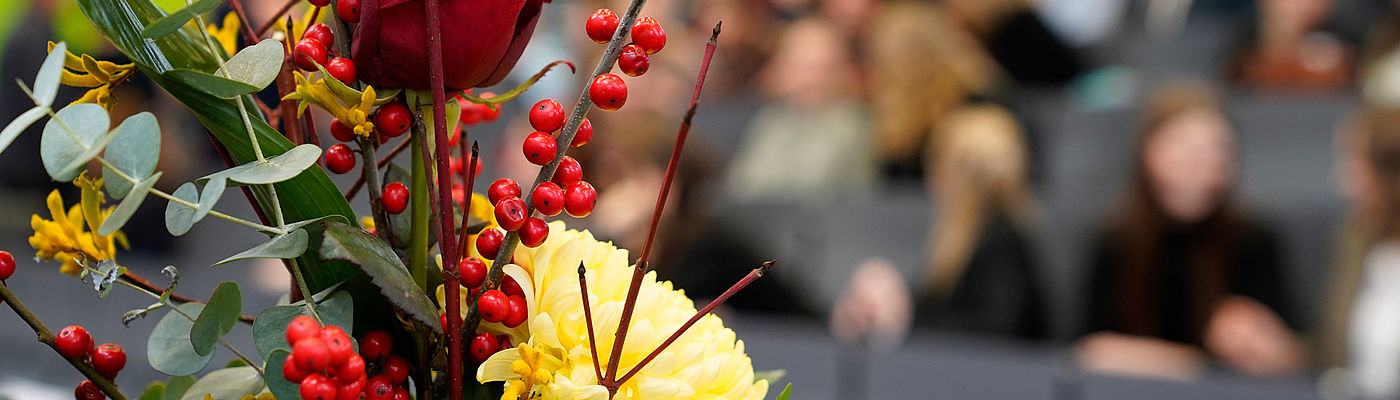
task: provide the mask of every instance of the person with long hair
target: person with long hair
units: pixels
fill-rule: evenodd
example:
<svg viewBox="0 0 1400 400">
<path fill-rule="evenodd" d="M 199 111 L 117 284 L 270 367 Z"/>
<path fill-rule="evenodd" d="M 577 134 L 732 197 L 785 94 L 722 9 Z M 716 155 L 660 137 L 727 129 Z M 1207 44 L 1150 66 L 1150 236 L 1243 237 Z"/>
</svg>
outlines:
<svg viewBox="0 0 1400 400">
<path fill-rule="evenodd" d="M 1278 245 L 1271 232 L 1244 212 L 1232 197 L 1235 180 L 1236 136 L 1215 94 L 1201 85 L 1177 84 L 1160 90 L 1148 104 L 1135 153 L 1135 174 L 1120 212 L 1110 220 L 1096 241 L 1091 258 L 1087 314 L 1087 335 L 1079 343 L 1080 364 L 1091 371 L 1190 379 L 1200 374 L 1210 358 L 1253 375 L 1279 375 L 1298 369 L 1303 355 L 1298 340 L 1280 315 L 1286 309 Z"/>
</svg>

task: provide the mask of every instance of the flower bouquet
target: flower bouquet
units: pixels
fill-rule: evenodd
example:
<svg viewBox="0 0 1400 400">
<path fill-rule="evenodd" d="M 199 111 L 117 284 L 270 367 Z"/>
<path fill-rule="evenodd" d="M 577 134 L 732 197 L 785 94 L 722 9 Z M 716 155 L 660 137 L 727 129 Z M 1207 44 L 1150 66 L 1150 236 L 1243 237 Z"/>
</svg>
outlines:
<svg viewBox="0 0 1400 400">
<path fill-rule="evenodd" d="M 697 310 L 693 301 L 648 270 L 648 256 L 721 27 L 716 24 L 700 61 L 700 70 L 639 257 L 566 226 L 562 213 L 581 219 L 591 212 L 598 195 L 567 150 L 587 144 L 595 132 L 586 117 L 591 108 L 616 111 L 627 102 L 626 81 L 609 70 L 640 78 L 668 38 L 659 22 L 639 17 L 645 0 L 632 0 L 620 14 L 602 8 L 588 18 L 586 35 L 606 48 L 571 109 L 552 99 L 530 107 L 531 133 L 522 145 L 522 155 L 540 169 L 530 186 L 499 178 L 478 195 L 479 153 L 466 128 L 493 115 L 555 67 L 572 63 L 552 62 L 520 86 L 499 95 L 473 94 L 470 89 L 498 84 L 514 68 L 545 6 L 541 0 L 316 0 L 305 16 L 280 15 L 258 28 L 248 23 L 241 0 L 196 0 L 169 14 L 147 0 L 77 0 L 83 13 L 132 64 L 119 64 L 69 52 L 65 43 L 53 43 L 33 82 L 19 84 L 35 105 L 0 130 L 0 154 L 28 127 L 45 119 L 39 149 L 44 170 L 55 181 L 74 183 L 82 196 L 70 206 L 56 190 L 47 198 L 47 215 L 32 216 L 34 260 L 59 262 L 61 272 L 78 276 L 103 296 L 118 286 L 147 294 L 155 301 L 122 315 L 127 325 L 164 312 L 151 329 L 147 353 L 151 367 L 172 377 L 140 390 L 140 399 L 577 399 L 764 399 L 772 379 L 756 376 L 743 344 L 710 310 L 765 273 L 773 262 L 757 267 L 717 300 Z M 295 283 L 286 303 L 245 314 L 237 283 L 223 281 L 207 299 L 178 294 L 179 270 L 167 266 L 158 282 L 137 275 L 119 263 L 119 248 L 128 246 L 122 227 L 150 196 L 165 201 L 165 226 L 176 237 L 211 216 L 267 236 L 267 241 L 216 263 L 255 258 L 281 259 Z M 140 73 L 177 99 L 202 123 L 228 168 L 188 182 L 169 194 L 156 188 L 161 126 L 149 111 L 110 122 L 114 88 Z M 119 344 L 94 345 L 93 336 L 78 325 L 52 331 L 1 283 L 0 298 L 49 346 L 88 378 L 75 388 L 76 399 L 127 398 L 114 382 L 127 357 Z M 228 188 L 245 192 L 259 218 L 249 221 L 214 208 Z M 254 349 L 238 349 L 223 338 L 238 324 L 251 324 Z M 60 107 L 56 96 L 60 85 L 88 88 L 85 95 Z M 372 215 L 356 219 L 349 203 L 363 187 Z M 361 176 L 345 195 L 331 182 L 326 172 Z M 230 351 L 238 360 L 224 368 L 208 369 L 215 351 Z M 17 268 L 12 253 L 0 251 L 0 282 Z M 219 28 L 206 23 L 206 16 L 226 3 L 229 10 Z M 306 110 L 314 106 L 335 118 L 319 125 Z M 327 127 L 336 143 L 321 147 L 318 127 Z M 279 101 L 268 105 L 256 94 L 276 90 Z M 281 15 L 301 1 L 290 0 Z"/>
</svg>

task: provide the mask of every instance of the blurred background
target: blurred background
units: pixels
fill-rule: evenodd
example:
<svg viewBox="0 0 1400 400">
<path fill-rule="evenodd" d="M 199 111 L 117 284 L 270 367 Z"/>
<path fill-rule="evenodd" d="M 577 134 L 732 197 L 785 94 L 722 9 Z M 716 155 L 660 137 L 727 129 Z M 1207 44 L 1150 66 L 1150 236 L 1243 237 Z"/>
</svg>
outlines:
<svg viewBox="0 0 1400 400">
<path fill-rule="evenodd" d="M 589 146 L 571 150 L 600 194 L 592 217 L 568 222 L 626 248 L 639 249 L 703 47 L 715 20 L 723 20 L 723 32 L 658 241 L 655 269 L 699 301 L 714 297 L 765 259 L 781 259 L 776 271 L 730 300 L 721 312 L 753 358 L 756 370 L 784 369 L 797 399 L 922 398 L 977 399 L 1400 398 L 1400 98 L 1400 2 L 1377 0 L 650 0 L 643 11 L 665 27 L 669 40 L 644 77 L 626 78 L 631 98 L 620 112 L 591 112 L 596 134 Z M 150 300 L 121 289 L 102 301 L 51 264 L 31 261 L 29 214 L 46 214 L 43 197 L 56 188 L 74 202 L 74 186 L 52 182 L 39 168 L 37 129 L 31 128 L 0 160 L 0 222 L 0 247 L 21 259 L 9 286 L 52 328 L 81 323 L 101 342 L 118 342 L 131 357 L 118 383 L 133 390 L 161 377 L 145 363 L 145 342 L 153 317 L 122 327 L 120 315 Z M 122 263 L 150 278 L 167 264 L 181 268 L 180 293 L 203 298 L 223 279 L 243 285 L 245 314 L 272 305 L 289 287 L 281 263 L 246 262 L 206 266 L 261 241 L 259 235 L 211 219 L 177 240 L 165 232 L 162 201 L 149 201 L 125 229 L 133 244 Z M 29 107 L 27 98 L 9 82 L 32 79 L 50 40 L 65 40 L 73 52 L 121 60 L 69 0 L 0 0 L 0 120 L 9 121 Z M 116 89 L 114 119 L 149 109 L 162 123 L 162 190 L 224 167 L 205 134 L 183 107 L 140 76 Z M 0 398 L 64 398 L 81 376 L 39 343 L 16 315 L 0 311 Z M 497 120 L 467 128 L 483 146 L 484 178 L 532 179 L 536 169 L 518 155 L 530 104 L 549 97 L 571 105 L 585 78 L 555 71 L 503 111 Z M 603 50 L 584 36 L 583 21 L 595 8 L 624 8 L 622 0 L 558 0 L 546 6 L 538 30 L 512 78 L 490 91 L 505 92 L 551 60 L 571 60 L 587 71 Z M 267 21 L 285 1 L 248 0 L 251 21 Z M 231 190 L 217 208 L 252 219 L 246 199 Z M 246 325 L 228 338 L 251 348 Z M 355 176 L 333 176 L 347 190 Z M 59 97 L 75 99 L 83 93 L 67 88 Z"/>
</svg>

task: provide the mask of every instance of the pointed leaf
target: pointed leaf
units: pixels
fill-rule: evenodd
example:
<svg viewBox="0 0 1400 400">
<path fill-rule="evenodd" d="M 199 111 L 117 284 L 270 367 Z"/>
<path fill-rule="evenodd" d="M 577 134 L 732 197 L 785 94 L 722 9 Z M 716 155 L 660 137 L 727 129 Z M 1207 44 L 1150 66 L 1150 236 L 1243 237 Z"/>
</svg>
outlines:
<svg viewBox="0 0 1400 400">
<path fill-rule="evenodd" d="M 153 368 L 168 375 L 177 376 L 185 376 L 195 374 L 204 368 L 212 359 L 212 354 L 202 356 L 196 353 L 191 343 L 190 330 L 194 322 L 172 309 L 157 323 L 148 340 L 147 351 L 147 358 Z M 204 306 L 198 303 L 186 303 L 177 308 L 190 316 L 199 314 Z M 167 399 L 171 394 L 173 384 L 167 387 Z"/>
<path fill-rule="evenodd" d="M 336 222 L 324 222 L 324 240 L 320 249 L 320 255 L 323 259 L 342 260 L 349 261 L 360 266 L 371 278 L 388 300 L 426 325 L 440 329 L 435 306 L 417 286 L 400 259 L 389 245 L 379 238 L 360 229 Z"/>
<path fill-rule="evenodd" d="M 74 179 L 80 171 L 72 167 L 75 161 L 87 162 L 79 159 L 89 152 L 89 148 L 99 143 L 108 132 L 109 122 L 106 110 L 95 104 L 84 103 L 69 106 L 57 111 L 56 118 L 48 121 L 42 133 L 40 148 L 41 160 L 46 170 L 55 181 L 65 182 Z"/>
<path fill-rule="evenodd" d="M 274 350 L 268 355 L 264 357 L 266 361 L 264 368 L 264 380 L 269 390 L 275 398 L 282 399 L 300 399 L 299 382 L 295 383 L 287 381 L 282 372 L 285 363 L 290 354 L 288 350 L 278 348 Z"/>
<path fill-rule="evenodd" d="M 296 316 L 309 315 L 302 300 L 292 304 L 269 307 L 260 312 L 255 319 L 252 330 L 254 344 L 261 356 L 270 363 L 275 357 L 271 356 L 274 350 L 291 348 L 285 337 L 286 327 Z M 319 294 L 316 309 L 324 324 L 340 327 L 347 332 L 353 332 L 353 319 L 354 303 L 350 294 L 344 290 Z"/>
<path fill-rule="evenodd" d="M 66 42 L 59 42 L 46 57 L 34 81 L 33 95 L 37 105 L 45 107 L 51 107 L 53 103 L 60 85 L 61 75 L 64 68 L 63 63 L 67 53 Z"/>
<path fill-rule="evenodd" d="M 311 144 L 303 144 L 275 157 L 270 158 L 263 162 L 256 161 L 233 168 L 227 171 L 228 179 L 245 184 L 270 184 L 284 181 L 294 177 L 313 165 L 320 156 L 321 150 L 318 146 Z"/>
<path fill-rule="evenodd" d="M 165 384 L 157 381 L 148 385 L 139 398 L 139 400 L 162 400 L 165 389 Z"/>
<path fill-rule="evenodd" d="M 242 299 L 237 284 L 229 280 L 220 284 L 213 293 L 203 310 L 196 319 L 190 331 L 191 342 L 197 354 L 202 355 L 211 354 L 218 339 L 227 334 L 236 324 L 241 313 Z"/>
<path fill-rule="evenodd" d="M 207 94 L 223 99 L 232 99 L 239 96 L 259 91 L 261 88 L 246 83 L 199 71 L 180 69 L 165 72 L 165 76 L 189 85 Z"/>
<path fill-rule="evenodd" d="M 169 201 L 166 206 L 165 219 L 167 230 L 174 236 L 181 236 L 187 233 L 195 222 L 194 219 L 195 209 L 173 201 Z M 172 196 L 191 203 L 199 203 L 199 195 L 198 190 L 192 182 L 186 182 L 173 192 Z"/>
<path fill-rule="evenodd" d="M 179 29 L 197 15 L 208 13 L 222 3 L 222 0 L 200 0 L 182 9 L 174 12 L 164 17 L 145 27 L 141 32 L 142 37 L 150 39 L 155 39 L 163 37 L 172 33 Z"/>
<path fill-rule="evenodd" d="M 46 115 L 46 108 L 43 106 L 36 106 L 18 116 L 5 127 L 3 131 L 0 131 L 0 153 L 3 153 L 6 148 L 23 132 L 36 121 Z"/>
<path fill-rule="evenodd" d="M 143 112 L 127 118 L 113 131 L 111 141 L 106 147 L 104 157 L 111 165 L 127 175 L 139 180 L 151 175 L 155 170 L 159 158 L 160 142 L 160 129 L 157 119 L 149 112 Z M 131 182 L 119 178 L 104 165 L 103 176 L 109 178 L 104 180 L 106 189 L 115 199 L 122 199 L 132 187 Z"/>
<path fill-rule="evenodd" d="M 306 251 L 308 242 L 308 233 L 303 229 L 298 229 L 287 234 L 276 236 L 266 242 L 255 247 L 222 260 L 213 264 L 215 266 L 238 260 L 253 258 L 295 258 Z"/>
<path fill-rule="evenodd" d="M 168 383 L 166 383 L 163 396 L 163 400 L 179 400 L 195 382 L 194 378 L 190 376 L 175 376 L 177 377 L 172 377 Z"/>
<path fill-rule="evenodd" d="M 162 173 L 158 172 L 150 176 L 135 184 L 131 192 L 114 210 L 103 222 L 97 231 L 99 235 L 108 235 L 120 229 L 131 217 L 137 210 L 146 197 L 146 194 L 162 175 Z"/>
<path fill-rule="evenodd" d="M 788 383 L 785 388 L 774 400 L 788 400 L 791 394 L 792 384 Z"/>
<path fill-rule="evenodd" d="M 265 39 L 255 45 L 250 46 L 241 50 L 227 61 L 224 69 L 217 70 L 214 75 L 223 77 L 226 69 L 231 79 L 259 88 L 266 88 L 276 77 L 282 67 L 284 55 L 283 45 L 280 41 L 272 39 Z"/>
<path fill-rule="evenodd" d="M 255 395 L 263 389 L 264 385 L 262 377 L 257 370 L 250 366 L 237 367 L 220 369 L 212 372 L 197 380 L 186 392 L 180 400 L 202 400 L 209 396 L 215 399 L 239 399 L 246 395 Z"/>
</svg>

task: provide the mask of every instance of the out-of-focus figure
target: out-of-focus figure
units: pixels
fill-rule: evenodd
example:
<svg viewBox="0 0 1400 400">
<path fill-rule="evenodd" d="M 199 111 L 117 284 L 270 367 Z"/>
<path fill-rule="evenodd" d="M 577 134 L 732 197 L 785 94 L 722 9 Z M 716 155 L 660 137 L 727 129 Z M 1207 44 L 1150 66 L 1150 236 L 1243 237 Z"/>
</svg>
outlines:
<svg viewBox="0 0 1400 400">
<path fill-rule="evenodd" d="M 1025 338 L 1040 338 L 1046 334 L 1044 302 L 1030 238 L 1036 205 L 1028 189 L 1026 148 L 1019 125 L 1009 112 L 993 105 L 971 106 L 951 113 L 939 127 L 929 145 L 927 187 L 936 200 L 929 254 L 920 285 L 922 294 L 911 302 L 903 281 L 887 260 L 869 260 L 856 270 L 846 294 L 833 310 L 832 328 L 843 339 L 896 337 L 903 332 L 891 331 L 909 324 L 894 322 L 898 315 L 888 315 L 914 303 L 914 319 L 917 326 Z M 901 305 L 885 311 L 887 304 Z"/>
<path fill-rule="evenodd" d="M 1340 151 L 1337 168 L 1341 190 L 1351 205 L 1351 217 L 1345 233 L 1339 265 L 1333 272 L 1331 303 L 1327 309 L 1321 354 L 1325 363 L 1347 367 L 1354 396 L 1360 398 L 1395 398 L 1400 395 L 1400 315 L 1395 311 L 1400 309 L 1400 116 L 1393 111 L 1371 111 L 1341 131 L 1338 142 Z"/>
<path fill-rule="evenodd" d="M 1299 342 L 1281 315 L 1285 304 L 1279 249 L 1272 233 L 1242 211 L 1231 196 L 1235 181 L 1236 135 L 1211 90 L 1201 86 L 1181 84 L 1164 88 L 1149 102 L 1136 152 L 1135 177 L 1119 214 L 1110 221 L 1095 242 L 1090 264 L 1087 336 L 1079 342 L 1078 356 L 1082 366 L 1091 371 L 1187 379 L 1200 375 L 1210 358 L 1252 375 L 1278 375 L 1297 371 L 1304 357 Z"/>
<path fill-rule="evenodd" d="M 1332 4 L 1330 0 L 1258 0 L 1259 17 L 1256 29 L 1227 65 L 1229 78 L 1238 85 L 1265 90 L 1292 90 L 1313 91 L 1338 89 L 1351 85 L 1356 51 L 1342 36 L 1326 27 L 1328 14 Z"/>
<path fill-rule="evenodd" d="M 1016 81 L 1024 85 L 1059 85 L 1067 82 L 1079 74 L 1083 69 L 1077 55 L 1058 37 L 1049 29 L 1034 8 L 1034 0 L 944 0 L 952 14 L 962 27 L 972 34 Z"/>
<path fill-rule="evenodd" d="M 1365 98 L 1371 105 L 1393 109 L 1400 108 L 1400 1 L 1392 1 L 1390 13 L 1370 30 L 1361 52 L 1358 71 L 1361 90 Z"/>
</svg>

